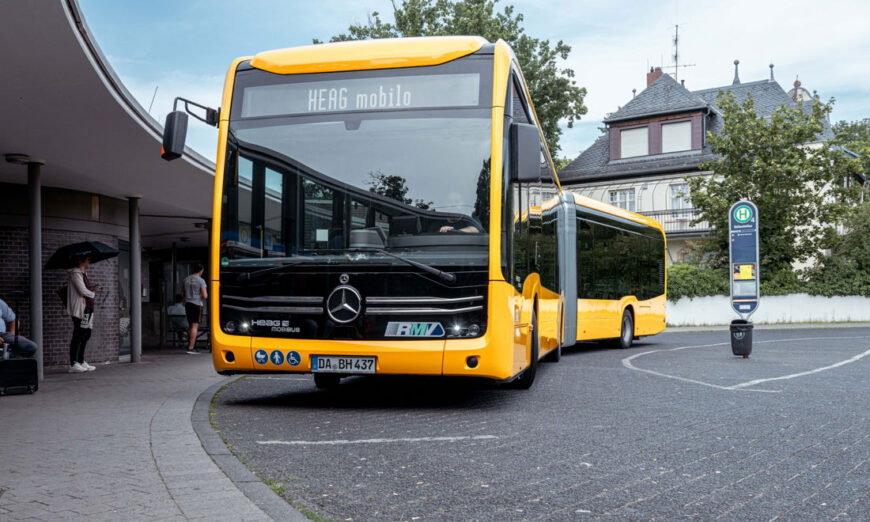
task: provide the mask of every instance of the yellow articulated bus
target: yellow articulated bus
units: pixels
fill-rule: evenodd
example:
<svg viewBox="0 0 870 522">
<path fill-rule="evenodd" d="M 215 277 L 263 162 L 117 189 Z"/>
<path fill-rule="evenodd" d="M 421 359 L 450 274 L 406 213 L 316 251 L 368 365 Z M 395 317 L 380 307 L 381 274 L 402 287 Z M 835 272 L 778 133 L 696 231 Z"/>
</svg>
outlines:
<svg viewBox="0 0 870 522">
<path fill-rule="evenodd" d="M 166 121 L 163 157 L 170 160 L 182 155 L 188 113 L 219 128 L 211 270 L 211 307 L 214 367 L 219 373 L 312 372 L 318 388 L 338 385 L 340 377 L 359 374 L 405 374 L 479 377 L 503 381 L 523 389 L 532 385 L 539 359 L 559 360 L 562 348 L 581 340 L 614 339 L 627 348 L 635 337 L 660 333 L 665 327 L 665 242 L 661 226 L 654 220 L 561 190 L 516 58 L 506 42 L 490 43 L 480 37 L 440 37 L 342 42 L 271 51 L 235 60 L 227 73 L 222 108 L 213 110 L 179 98 L 186 111 L 172 111 Z M 206 111 L 200 116 L 189 104 Z"/>
</svg>

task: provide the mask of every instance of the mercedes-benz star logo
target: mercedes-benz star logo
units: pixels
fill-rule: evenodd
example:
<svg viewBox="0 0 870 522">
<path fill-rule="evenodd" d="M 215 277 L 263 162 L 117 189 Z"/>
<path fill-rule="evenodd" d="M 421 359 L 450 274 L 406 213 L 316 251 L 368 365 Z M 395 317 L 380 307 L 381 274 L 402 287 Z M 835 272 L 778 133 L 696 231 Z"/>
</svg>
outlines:
<svg viewBox="0 0 870 522">
<path fill-rule="evenodd" d="M 362 306 L 362 299 L 360 294 L 354 287 L 347 285 L 340 285 L 333 290 L 328 297 L 326 303 L 328 316 L 336 322 L 342 324 L 346 324 L 355 320 L 360 314 Z"/>
</svg>

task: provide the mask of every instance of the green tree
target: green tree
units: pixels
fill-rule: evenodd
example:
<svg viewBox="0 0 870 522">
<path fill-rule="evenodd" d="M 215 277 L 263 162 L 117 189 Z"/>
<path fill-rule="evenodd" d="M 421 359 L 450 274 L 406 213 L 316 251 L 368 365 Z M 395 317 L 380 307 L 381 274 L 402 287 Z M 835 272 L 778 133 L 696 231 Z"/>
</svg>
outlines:
<svg viewBox="0 0 870 522">
<path fill-rule="evenodd" d="M 841 121 L 835 124 L 833 128 L 836 138 L 838 144 L 859 155 L 863 166 L 863 171 L 865 175 L 870 175 L 870 117 L 865 119 L 853 122 Z"/>
<path fill-rule="evenodd" d="M 831 255 L 822 259 L 818 266 L 808 272 L 806 291 L 827 296 L 838 295 L 859 295 L 870 296 L 870 238 L 870 203 L 863 203 L 850 210 L 845 220 L 845 233 L 837 237 L 831 251 Z"/>
<path fill-rule="evenodd" d="M 572 48 L 560 40 L 552 46 L 549 40 L 541 40 L 527 35 L 522 25 L 523 15 L 509 4 L 501 11 L 496 10 L 497 0 L 404 0 L 399 4 L 392 0 L 394 22 L 384 21 L 378 12 L 372 12 L 366 24 L 351 24 L 346 32 L 332 37 L 331 41 L 424 36 L 469 35 L 481 36 L 492 42 L 502 38 L 511 46 L 516 54 L 526 81 L 551 154 L 555 157 L 560 150 L 559 141 L 562 131 L 558 124 L 565 119 L 569 128 L 588 111 L 583 102 L 587 89 L 576 85 L 573 69 L 560 67 L 557 61 L 567 59 Z"/>
<path fill-rule="evenodd" d="M 419 208 L 424 209 L 429 209 L 433 204 L 433 202 L 426 202 L 421 199 L 414 200 L 406 197 L 408 190 L 407 183 L 404 177 L 396 175 L 387 175 L 380 171 L 368 173 L 370 179 L 368 181 L 370 191 L 377 194 L 390 198 L 409 205 L 413 204 Z"/>
<path fill-rule="evenodd" d="M 836 238 L 835 227 L 851 204 L 857 200 L 857 190 L 844 182 L 860 169 L 859 163 L 846 157 L 840 149 L 828 143 L 813 147 L 806 144 L 820 142 L 832 104 L 814 101 L 810 113 L 799 107 L 782 106 L 766 119 L 755 112 L 752 96 L 739 105 L 731 92 L 720 92 L 717 104 L 722 112 L 724 127 L 719 135 L 708 132 L 707 139 L 718 158 L 702 165 L 702 170 L 712 170 L 713 176 L 687 176 L 691 200 L 700 213 L 695 222 L 708 221 L 714 228 L 713 236 L 702 247 L 712 255 L 708 257 L 714 267 L 726 265 L 728 251 L 728 211 L 733 202 L 746 198 L 758 205 L 760 220 L 760 260 L 763 280 L 792 279 L 792 267 L 795 262 L 810 260 Z"/>
</svg>

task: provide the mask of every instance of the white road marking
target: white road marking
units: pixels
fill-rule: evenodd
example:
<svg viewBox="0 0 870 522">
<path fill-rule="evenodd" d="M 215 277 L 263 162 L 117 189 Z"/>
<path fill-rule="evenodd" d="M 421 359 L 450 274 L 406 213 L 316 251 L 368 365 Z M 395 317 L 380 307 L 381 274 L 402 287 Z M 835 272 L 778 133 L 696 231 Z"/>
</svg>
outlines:
<svg viewBox="0 0 870 522">
<path fill-rule="evenodd" d="M 718 385 L 694 379 L 667 374 L 635 366 L 631 361 L 637 358 L 654 353 L 670 351 L 678 351 L 687 349 L 704 348 L 729 345 L 731 341 L 719 343 L 686 346 L 668 349 L 651 350 L 630 356 L 622 359 L 622 365 L 629 369 L 679 381 L 691 383 L 729 391 L 747 391 L 769 393 L 778 393 L 782 390 L 747 389 L 750 387 L 765 382 L 790 379 L 824 371 L 855 362 L 870 354 L 870 349 L 849 359 L 827 366 L 789 375 L 753 380 L 729 386 Z M 755 344 L 762 344 L 766 343 L 822 340 L 866 339 L 866 336 L 852 336 L 850 337 L 817 337 L 756 341 Z"/>
<path fill-rule="evenodd" d="M 855 362 L 868 355 L 870 355 L 870 348 L 864 352 L 853 357 L 828 366 L 818 368 L 811 370 L 793 374 L 782 376 L 762 379 L 758 379 L 738 384 L 731 387 L 733 389 L 738 389 L 750 386 L 753 386 L 759 383 L 780 380 L 785 380 L 812 374 L 824 371 Z"/>
<path fill-rule="evenodd" d="M 493 435 L 478 435 L 476 436 L 453 436 L 431 437 L 405 438 L 389 438 L 345 440 L 305 441 L 301 440 L 287 441 L 278 440 L 256 441 L 257 444 L 264 445 L 336 445 L 359 444 L 395 443 L 404 442 L 412 443 L 421 442 L 452 442 L 466 440 L 490 440 L 499 438 Z"/>
</svg>

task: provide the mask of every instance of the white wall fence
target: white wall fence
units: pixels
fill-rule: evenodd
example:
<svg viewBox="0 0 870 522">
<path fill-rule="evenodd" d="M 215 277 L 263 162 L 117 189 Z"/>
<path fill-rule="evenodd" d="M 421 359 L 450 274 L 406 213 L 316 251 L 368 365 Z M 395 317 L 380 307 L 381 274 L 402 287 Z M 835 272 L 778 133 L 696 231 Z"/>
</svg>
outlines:
<svg viewBox="0 0 870 522">
<path fill-rule="evenodd" d="M 841 296 L 835 297 L 813 296 L 806 294 L 790 294 L 792 295 L 762 297 L 758 308 L 751 318 L 752 323 L 759 324 L 794 323 L 870 322 L 870 298 L 859 296 Z M 694 298 L 681 298 L 677 303 L 667 302 L 667 324 L 674 326 L 695 326 L 728 324 L 739 316 L 731 309 L 728 296 L 710 296 Z"/>
</svg>

